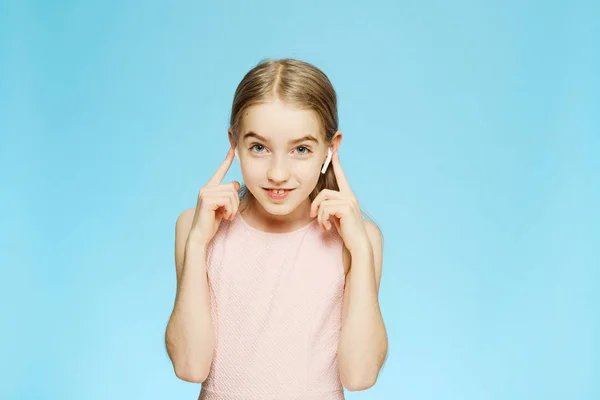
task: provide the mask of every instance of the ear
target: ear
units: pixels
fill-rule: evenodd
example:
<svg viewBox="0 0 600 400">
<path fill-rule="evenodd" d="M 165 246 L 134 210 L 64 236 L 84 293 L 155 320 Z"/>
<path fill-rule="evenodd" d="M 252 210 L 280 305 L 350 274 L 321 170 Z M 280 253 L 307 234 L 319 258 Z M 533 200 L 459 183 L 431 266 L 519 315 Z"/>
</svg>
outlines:
<svg viewBox="0 0 600 400">
<path fill-rule="evenodd" d="M 338 150 L 340 146 L 341 142 L 342 135 L 340 131 L 337 131 L 328 147 L 325 159 L 324 160 L 322 165 L 321 174 L 325 174 L 326 171 L 331 161 L 332 156 L 332 152 L 334 152 Z"/>
<path fill-rule="evenodd" d="M 237 144 L 233 136 L 233 132 L 231 128 L 229 128 L 228 131 L 228 137 L 230 145 L 230 147 L 235 149 Z"/>
<path fill-rule="evenodd" d="M 339 150 L 340 147 L 342 142 L 342 133 L 341 131 L 337 131 L 334 136 L 331 142 L 330 146 L 334 152 Z"/>
</svg>

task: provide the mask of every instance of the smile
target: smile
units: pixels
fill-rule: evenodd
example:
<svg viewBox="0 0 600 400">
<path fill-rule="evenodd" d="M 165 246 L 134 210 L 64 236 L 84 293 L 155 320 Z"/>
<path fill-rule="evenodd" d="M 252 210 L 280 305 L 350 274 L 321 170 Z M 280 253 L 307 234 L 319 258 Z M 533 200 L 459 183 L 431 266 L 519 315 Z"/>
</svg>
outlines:
<svg viewBox="0 0 600 400">
<path fill-rule="evenodd" d="M 281 200 L 285 198 L 290 192 L 294 190 L 295 189 L 275 189 L 263 188 L 266 192 L 269 197 L 270 198 L 274 200 Z"/>
</svg>

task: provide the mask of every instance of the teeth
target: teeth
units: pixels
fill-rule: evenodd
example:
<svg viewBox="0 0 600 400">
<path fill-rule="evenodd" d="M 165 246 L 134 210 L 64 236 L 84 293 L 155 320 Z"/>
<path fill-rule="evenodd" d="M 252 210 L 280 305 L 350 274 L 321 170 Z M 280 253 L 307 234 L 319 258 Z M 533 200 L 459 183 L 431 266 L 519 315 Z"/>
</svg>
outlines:
<svg viewBox="0 0 600 400">
<path fill-rule="evenodd" d="M 272 189 L 272 191 L 271 189 L 272 193 L 277 194 L 282 194 L 286 191 L 284 190 L 280 190 L 282 189 L 276 190 L 278 189 Z"/>
</svg>

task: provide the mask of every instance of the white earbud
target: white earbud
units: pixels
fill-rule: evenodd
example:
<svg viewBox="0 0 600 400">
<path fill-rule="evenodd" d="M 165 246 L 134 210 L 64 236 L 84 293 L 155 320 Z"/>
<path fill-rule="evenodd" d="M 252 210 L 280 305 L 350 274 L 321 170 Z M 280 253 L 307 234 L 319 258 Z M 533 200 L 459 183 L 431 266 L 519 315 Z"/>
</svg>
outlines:
<svg viewBox="0 0 600 400">
<path fill-rule="evenodd" d="M 235 155 L 235 159 L 236 158 L 238 162 L 240 162 L 238 150 L 237 146 L 236 146 L 234 151 Z"/>
<path fill-rule="evenodd" d="M 331 161 L 332 155 L 332 150 L 330 146 L 328 149 L 328 154 L 325 162 L 323 165 L 321 172 L 324 175 Z"/>
</svg>

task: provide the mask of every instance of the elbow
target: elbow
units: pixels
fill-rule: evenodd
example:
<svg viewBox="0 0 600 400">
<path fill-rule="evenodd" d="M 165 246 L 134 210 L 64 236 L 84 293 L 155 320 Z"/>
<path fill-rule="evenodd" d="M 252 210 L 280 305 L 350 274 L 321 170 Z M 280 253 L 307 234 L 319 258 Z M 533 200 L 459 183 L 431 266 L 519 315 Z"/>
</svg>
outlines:
<svg viewBox="0 0 600 400">
<path fill-rule="evenodd" d="M 341 351 L 339 353 L 338 363 L 341 383 L 350 392 L 367 390 L 375 385 L 378 379 L 379 374 L 385 359 L 384 355 L 382 363 L 380 358 L 367 360 L 367 357 L 345 357 L 348 353 Z M 351 351 L 348 355 L 358 356 Z"/>
<path fill-rule="evenodd" d="M 198 351 L 184 351 L 180 350 L 167 339 L 166 342 L 166 347 L 171 363 L 174 372 L 177 378 L 184 381 L 192 383 L 202 383 L 208 378 L 212 364 L 212 353 L 206 353 Z"/>
<path fill-rule="evenodd" d="M 370 367 L 364 363 L 362 364 L 340 369 L 340 374 L 341 382 L 346 389 L 350 392 L 367 390 L 375 385 L 378 378 L 379 369 L 374 366 Z"/>
<path fill-rule="evenodd" d="M 346 389 L 351 392 L 358 391 L 363 391 L 368 389 L 374 386 L 377 380 L 377 375 L 369 374 L 361 374 L 356 376 L 344 379 L 341 381 Z"/>
<path fill-rule="evenodd" d="M 189 366 L 175 366 L 174 369 L 175 375 L 181 380 L 192 383 L 202 383 L 208 378 L 209 370 L 205 368 L 196 367 L 187 365 Z"/>
</svg>

